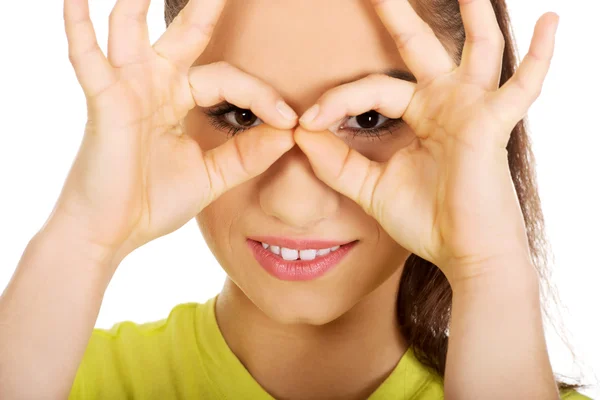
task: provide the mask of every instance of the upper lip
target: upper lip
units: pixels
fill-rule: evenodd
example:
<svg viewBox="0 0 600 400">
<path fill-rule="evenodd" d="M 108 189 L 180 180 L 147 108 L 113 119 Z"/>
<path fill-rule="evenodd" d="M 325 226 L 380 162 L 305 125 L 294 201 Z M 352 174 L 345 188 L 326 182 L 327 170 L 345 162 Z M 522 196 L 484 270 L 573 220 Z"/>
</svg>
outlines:
<svg viewBox="0 0 600 400">
<path fill-rule="evenodd" d="M 355 240 L 337 240 L 315 239 L 308 239 L 300 238 L 296 239 L 283 237 L 267 236 L 254 236 L 249 238 L 249 239 L 268 244 L 286 248 L 299 250 L 314 249 L 324 249 L 339 246 L 353 242 Z"/>
</svg>

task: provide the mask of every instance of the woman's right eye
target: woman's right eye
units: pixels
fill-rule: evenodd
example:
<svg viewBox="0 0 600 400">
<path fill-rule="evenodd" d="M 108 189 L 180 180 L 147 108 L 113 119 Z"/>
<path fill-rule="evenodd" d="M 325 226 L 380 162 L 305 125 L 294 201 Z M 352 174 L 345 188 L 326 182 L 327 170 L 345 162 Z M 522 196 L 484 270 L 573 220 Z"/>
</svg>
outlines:
<svg viewBox="0 0 600 400">
<path fill-rule="evenodd" d="M 256 121 L 261 121 L 251 110 L 243 109 L 237 109 L 237 110 L 229 112 L 223 115 L 224 119 L 233 125 L 239 125 L 244 128 L 248 128 L 253 127 L 258 125 L 251 125 Z"/>
<path fill-rule="evenodd" d="M 219 130 L 228 132 L 228 136 L 233 136 L 238 133 L 259 125 L 263 122 L 249 109 L 243 109 L 227 102 L 224 102 L 206 110 L 205 113 L 207 115 L 212 126 Z M 254 122 L 260 122 L 257 124 Z"/>
</svg>

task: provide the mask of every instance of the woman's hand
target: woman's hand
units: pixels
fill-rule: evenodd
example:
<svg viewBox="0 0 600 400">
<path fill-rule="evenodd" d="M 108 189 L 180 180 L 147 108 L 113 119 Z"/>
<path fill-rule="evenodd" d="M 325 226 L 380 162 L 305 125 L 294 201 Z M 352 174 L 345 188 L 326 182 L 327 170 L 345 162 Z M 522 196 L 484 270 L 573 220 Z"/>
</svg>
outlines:
<svg viewBox="0 0 600 400">
<path fill-rule="evenodd" d="M 417 79 L 417 84 L 381 75 L 375 75 L 332 89 L 319 99 L 320 112 L 312 122 L 299 119 L 303 128 L 295 131 L 295 140 L 308 157 L 317 176 L 333 188 L 360 204 L 403 247 L 440 267 L 452 284 L 489 272 L 482 266 L 507 264 L 511 260 L 528 260 L 530 256 L 525 225 L 509 169 L 506 147 L 512 130 L 539 95 L 552 58 L 558 17 L 555 13 L 544 14 L 537 23 L 529 51 L 516 74 L 498 90 L 504 47 L 504 41 L 489 0 L 459 1 L 466 31 L 466 40 L 461 65 L 457 67 L 430 28 L 416 13 L 407 1 L 373 1 L 377 12 L 396 42 L 403 60 Z M 385 164 L 371 161 L 346 145 L 343 141 L 325 129 L 340 118 L 362 114 L 373 109 L 390 118 L 401 117 L 417 136 L 411 143 L 397 152 Z"/>
<path fill-rule="evenodd" d="M 226 190 L 263 172 L 277 159 L 294 145 L 291 129 L 296 125 L 296 116 L 286 120 L 276 109 L 280 96 L 273 88 L 224 62 L 190 68 L 205 48 L 224 6 L 225 0 L 191 0 L 156 43 L 150 46 L 146 18 L 151 0 L 118 0 L 110 18 L 108 57 L 99 48 L 90 19 L 87 0 L 64 0 L 64 15 L 69 47 L 69 56 L 86 97 L 88 108 L 88 120 L 82 144 L 53 212 L 45 226 L 62 226 L 77 237 L 78 242 L 99 250 L 99 256 L 120 260 L 139 246 L 179 228 Z M 218 148 L 203 153 L 196 142 L 182 131 L 182 120 L 194 106 L 211 106 L 224 100 L 250 110 L 269 124 L 284 130 L 257 128 L 236 136 Z"/>
</svg>

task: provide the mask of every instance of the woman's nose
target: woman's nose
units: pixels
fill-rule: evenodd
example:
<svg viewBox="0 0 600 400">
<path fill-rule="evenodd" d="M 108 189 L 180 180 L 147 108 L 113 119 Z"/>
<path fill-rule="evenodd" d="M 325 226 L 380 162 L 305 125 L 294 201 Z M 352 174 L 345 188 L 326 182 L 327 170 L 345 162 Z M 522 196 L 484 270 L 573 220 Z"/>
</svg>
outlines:
<svg viewBox="0 0 600 400">
<path fill-rule="evenodd" d="M 262 210 L 268 215 L 278 219 L 282 223 L 294 229 L 306 231 L 314 230 L 314 226 L 323 220 L 331 217 L 337 213 L 341 203 L 341 195 L 323 182 L 315 175 L 307 158 L 297 145 L 286 153 L 263 174 L 259 184 L 259 199 Z"/>
</svg>

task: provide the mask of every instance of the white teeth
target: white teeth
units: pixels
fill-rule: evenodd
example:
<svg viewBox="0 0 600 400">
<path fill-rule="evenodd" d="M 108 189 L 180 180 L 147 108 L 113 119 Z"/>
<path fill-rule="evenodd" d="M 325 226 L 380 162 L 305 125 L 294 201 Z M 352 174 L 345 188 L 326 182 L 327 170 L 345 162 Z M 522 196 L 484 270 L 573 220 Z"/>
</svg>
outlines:
<svg viewBox="0 0 600 400">
<path fill-rule="evenodd" d="M 300 259 L 305 260 L 313 260 L 315 259 L 317 254 L 317 250 L 311 249 L 307 249 L 305 250 L 300 250 L 299 255 L 300 255 Z"/>
<path fill-rule="evenodd" d="M 317 250 L 316 254 L 317 256 L 321 256 L 329 254 L 331 251 L 331 249 L 329 248 L 325 249 L 323 249 Z"/>
<path fill-rule="evenodd" d="M 286 260 L 296 260 L 299 258 L 303 260 L 314 260 L 318 256 L 323 256 L 335 251 L 339 249 L 340 245 L 325 249 L 309 249 L 299 250 L 286 248 L 278 246 L 270 245 L 267 243 L 261 243 L 263 248 L 269 250 L 274 254 L 279 255 Z"/>
<path fill-rule="evenodd" d="M 286 247 L 282 247 L 281 250 L 281 255 L 284 260 L 294 260 L 298 259 L 298 250 L 285 248 Z"/>
<path fill-rule="evenodd" d="M 277 255 L 281 254 L 280 253 L 280 247 L 278 246 L 270 246 L 269 249 L 271 252 Z"/>
</svg>

